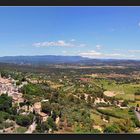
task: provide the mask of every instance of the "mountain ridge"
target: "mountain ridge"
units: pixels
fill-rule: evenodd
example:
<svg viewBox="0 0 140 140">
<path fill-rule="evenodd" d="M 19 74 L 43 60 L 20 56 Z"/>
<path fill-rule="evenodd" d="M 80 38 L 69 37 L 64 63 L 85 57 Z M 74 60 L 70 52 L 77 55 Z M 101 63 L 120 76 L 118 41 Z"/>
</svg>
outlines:
<svg viewBox="0 0 140 140">
<path fill-rule="evenodd" d="M 129 64 L 138 63 L 136 64 L 140 65 L 140 60 L 126 59 L 108 59 L 110 58 L 103 59 L 91 58 L 79 56 L 72 56 L 56 55 L 31 55 L 33 56 L 25 55 L 20 55 L 16 56 L 4 56 L 0 57 L 0 62 L 5 63 L 24 64 L 31 64 L 29 65 L 36 64 L 73 64 L 90 65 L 101 65 L 105 64 L 114 65 L 118 65 L 122 63 Z"/>
</svg>

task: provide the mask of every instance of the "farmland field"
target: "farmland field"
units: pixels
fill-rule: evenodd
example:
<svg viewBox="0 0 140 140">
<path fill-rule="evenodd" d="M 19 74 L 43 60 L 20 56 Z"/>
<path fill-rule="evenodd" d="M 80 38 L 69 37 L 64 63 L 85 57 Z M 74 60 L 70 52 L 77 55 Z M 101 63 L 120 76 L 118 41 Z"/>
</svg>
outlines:
<svg viewBox="0 0 140 140">
<path fill-rule="evenodd" d="M 115 97 L 121 99 L 119 98 L 124 99 L 125 99 L 134 101 L 135 99 L 135 95 L 134 95 L 136 91 L 140 88 L 140 84 L 130 84 L 132 83 L 128 84 L 118 84 L 114 81 L 110 80 L 99 80 L 96 82 L 100 85 L 103 85 L 103 88 L 108 91 L 112 91 L 115 95 Z"/>
</svg>

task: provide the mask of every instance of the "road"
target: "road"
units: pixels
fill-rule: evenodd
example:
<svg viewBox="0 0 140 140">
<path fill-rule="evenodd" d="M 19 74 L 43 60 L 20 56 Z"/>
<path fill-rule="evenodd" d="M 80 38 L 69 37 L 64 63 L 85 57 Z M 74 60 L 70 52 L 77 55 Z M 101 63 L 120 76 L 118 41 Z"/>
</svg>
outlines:
<svg viewBox="0 0 140 140">
<path fill-rule="evenodd" d="M 24 133 L 31 133 L 36 129 L 36 125 L 35 120 L 29 127 L 27 131 Z"/>
<path fill-rule="evenodd" d="M 140 113 L 136 111 L 134 111 L 136 115 L 138 120 L 140 121 Z"/>
</svg>

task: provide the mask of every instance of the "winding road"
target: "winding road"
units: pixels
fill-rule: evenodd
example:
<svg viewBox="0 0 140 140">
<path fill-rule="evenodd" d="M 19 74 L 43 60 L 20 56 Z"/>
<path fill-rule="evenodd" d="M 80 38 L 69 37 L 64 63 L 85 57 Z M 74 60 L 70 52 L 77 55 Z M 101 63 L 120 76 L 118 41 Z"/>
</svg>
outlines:
<svg viewBox="0 0 140 140">
<path fill-rule="evenodd" d="M 134 111 L 136 115 L 136 116 L 140 122 L 140 113 L 136 111 Z"/>
<path fill-rule="evenodd" d="M 136 116 L 140 123 L 140 113 L 136 111 L 134 111 Z M 136 133 L 140 134 L 140 128 L 138 128 L 135 130 L 135 134 Z"/>
<path fill-rule="evenodd" d="M 24 133 L 31 133 L 36 129 L 36 125 L 35 120 L 29 127 L 27 131 Z"/>
</svg>

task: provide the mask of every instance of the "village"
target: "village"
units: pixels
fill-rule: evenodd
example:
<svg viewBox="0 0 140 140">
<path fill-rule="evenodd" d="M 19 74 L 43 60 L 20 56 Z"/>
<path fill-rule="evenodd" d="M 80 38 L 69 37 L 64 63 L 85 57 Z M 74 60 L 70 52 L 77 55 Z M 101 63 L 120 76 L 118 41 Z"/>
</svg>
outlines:
<svg viewBox="0 0 140 140">
<path fill-rule="evenodd" d="M 13 79 L 9 77 L 8 79 L 6 78 L 2 78 L 0 75 L 0 94 L 8 94 L 8 96 L 11 96 L 13 100 L 12 104 L 13 102 L 13 104 L 17 103 L 18 104 L 22 102 L 24 102 L 24 98 L 22 97 L 22 93 L 19 92 L 19 89 L 17 85 L 16 87 L 16 81 Z"/>
<path fill-rule="evenodd" d="M 5 94 L 6 94 L 11 97 L 12 97 L 12 106 L 16 106 L 17 110 L 17 114 L 18 113 L 21 115 L 26 115 L 24 116 L 31 114 L 29 113 L 34 113 L 34 114 L 39 116 L 40 121 L 43 122 L 47 121 L 47 119 L 49 116 L 49 115 L 41 111 L 42 110 L 41 103 L 42 102 L 46 102 L 49 100 L 42 100 L 41 102 L 37 102 L 33 104 L 35 105 L 22 105 L 22 106 L 19 104 L 25 103 L 27 100 L 23 97 L 23 93 L 21 93 L 19 89 L 25 85 L 29 83 L 27 82 L 22 82 L 22 84 L 17 86 L 16 83 L 16 81 L 9 76 L 9 78 L 1 77 L 1 74 L 0 77 L 0 95 Z M 35 118 L 33 122 L 31 125 L 30 125 L 25 133 L 31 133 L 36 130 L 36 125 Z M 11 128 L 7 128 L 0 131 L 2 133 L 13 133 L 14 131 L 13 127 L 9 127 Z M 57 117 L 56 119 L 56 123 L 57 125 L 59 121 L 59 117 Z M 15 123 L 13 124 L 15 124 L 14 128 L 18 127 L 19 126 Z M 48 131 L 51 132 L 51 129 Z"/>
</svg>

